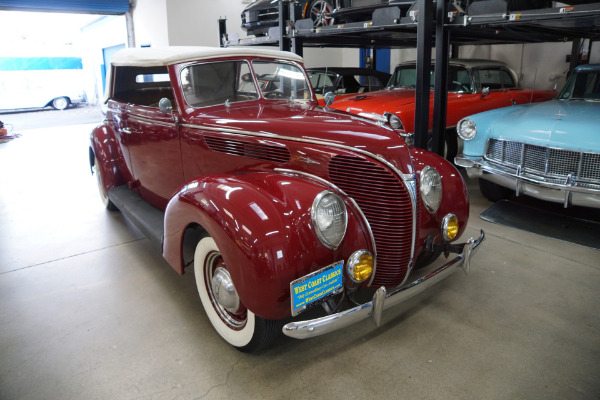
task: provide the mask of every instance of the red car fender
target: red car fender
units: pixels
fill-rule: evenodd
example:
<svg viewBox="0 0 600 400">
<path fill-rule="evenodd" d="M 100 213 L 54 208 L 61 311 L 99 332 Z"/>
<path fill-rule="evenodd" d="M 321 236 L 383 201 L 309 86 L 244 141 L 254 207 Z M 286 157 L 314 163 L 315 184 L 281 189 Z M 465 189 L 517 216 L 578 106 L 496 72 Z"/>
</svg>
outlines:
<svg viewBox="0 0 600 400">
<path fill-rule="evenodd" d="M 272 173 L 252 173 L 240 175 L 226 175 L 210 176 L 189 182 L 171 200 L 166 208 L 163 256 L 181 275 L 184 271 L 182 254 L 183 236 L 186 228 L 192 224 L 199 224 L 214 239 L 222 255 L 243 304 L 255 314 L 267 319 L 281 319 L 290 315 L 290 282 L 339 260 L 346 260 L 356 249 L 369 249 L 368 242 L 359 222 L 353 216 L 353 210 L 349 209 L 348 225 L 345 238 L 338 250 L 331 250 L 321 243 L 313 230 L 310 212 L 314 200 L 318 193 L 327 190 L 325 186 L 294 177 Z"/>
<path fill-rule="evenodd" d="M 91 132 L 90 167 L 95 163 L 94 158 L 99 162 L 96 167 L 100 172 L 105 190 L 108 191 L 110 188 L 125 184 L 125 182 L 119 170 L 117 159 L 118 157 L 115 149 L 116 143 L 114 140 L 114 135 L 110 132 L 110 128 L 105 125 L 99 125 Z"/>
<path fill-rule="evenodd" d="M 469 217 L 469 203 L 467 186 L 462 176 L 455 166 L 435 153 L 412 147 L 410 151 L 413 158 L 414 165 L 419 177 L 421 172 L 426 165 L 433 167 L 437 170 L 441 177 L 442 185 L 444 189 L 441 203 L 439 208 L 435 214 L 431 214 L 424 205 L 420 207 L 421 211 L 420 215 L 421 223 L 420 239 L 417 243 L 422 242 L 429 235 L 433 235 L 436 242 L 442 241 L 441 230 L 441 222 L 445 215 L 452 213 L 457 216 L 459 223 L 459 230 L 457 235 L 454 240 L 457 240 L 463 233 L 467 225 Z M 419 201 L 423 201 L 419 193 Z"/>
</svg>

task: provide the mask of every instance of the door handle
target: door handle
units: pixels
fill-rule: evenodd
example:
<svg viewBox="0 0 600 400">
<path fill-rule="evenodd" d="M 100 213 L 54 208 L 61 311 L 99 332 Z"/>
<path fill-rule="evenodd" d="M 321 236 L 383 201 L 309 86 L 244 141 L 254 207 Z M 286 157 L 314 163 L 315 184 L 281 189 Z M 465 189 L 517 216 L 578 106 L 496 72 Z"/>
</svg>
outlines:
<svg viewBox="0 0 600 400">
<path fill-rule="evenodd" d="M 130 134 L 132 133 L 130 129 L 128 128 L 122 128 L 122 132 L 129 135 Z"/>
</svg>

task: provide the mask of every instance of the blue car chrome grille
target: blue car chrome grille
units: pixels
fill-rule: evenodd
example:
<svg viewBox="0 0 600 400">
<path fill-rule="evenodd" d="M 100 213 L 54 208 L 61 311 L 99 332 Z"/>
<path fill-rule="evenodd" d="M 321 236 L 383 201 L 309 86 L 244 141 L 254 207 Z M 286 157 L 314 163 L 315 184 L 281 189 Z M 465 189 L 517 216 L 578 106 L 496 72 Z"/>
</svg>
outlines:
<svg viewBox="0 0 600 400">
<path fill-rule="evenodd" d="M 499 164 L 505 167 L 513 168 L 520 173 L 531 174 L 544 178 L 549 181 L 557 183 L 565 183 L 570 176 L 576 186 L 593 187 L 600 185 L 600 153 L 592 153 L 553 148 L 513 141 L 494 139 L 489 139 L 486 148 L 485 157 L 488 161 Z"/>
</svg>

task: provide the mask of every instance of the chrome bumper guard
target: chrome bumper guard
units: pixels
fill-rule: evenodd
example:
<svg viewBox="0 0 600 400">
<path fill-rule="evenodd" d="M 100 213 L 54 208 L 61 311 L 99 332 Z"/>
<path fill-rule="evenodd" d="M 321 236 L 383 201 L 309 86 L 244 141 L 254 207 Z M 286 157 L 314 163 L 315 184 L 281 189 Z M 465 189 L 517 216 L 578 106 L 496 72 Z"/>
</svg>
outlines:
<svg viewBox="0 0 600 400">
<path fill-rule="evenodd" d="M 470 238 L 463 246 L 461 254 L 433 271 L 409 284 L 396 289 L 388 294 L 384 286 L 378 289 L 370 302 L 366 303 L 345 311 L 312 320 L 293 322 L 287 324 L 281 329 L 285 335 L 298 339 L 304 339 L 314 337 L 347 327 L 371 316 L 378 327 L 381 322 L 382 312 L 401 303 L 418 294 L 449 276 L 460 268 L 467 274 L 469 273 L 471 257 L 486 238 L 483 229 L 477 239 Z"/>
</svg>

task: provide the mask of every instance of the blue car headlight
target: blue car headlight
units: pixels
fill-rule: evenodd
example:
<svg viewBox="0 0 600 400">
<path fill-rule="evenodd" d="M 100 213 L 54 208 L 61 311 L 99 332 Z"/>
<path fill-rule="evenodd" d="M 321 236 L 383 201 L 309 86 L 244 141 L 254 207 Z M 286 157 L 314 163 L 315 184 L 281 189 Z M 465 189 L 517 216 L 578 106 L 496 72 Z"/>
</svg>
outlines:
<svg viewBox="0 0 600 400">
<path fill-rule="evenodd" d="M 468 118 L 462 118 L 457 125 L 457 132 L 460 138 L 464 140 L 470 140 L 474 138 L 477 132 L 476 125 L 474 121 Z"/>
</svg>

